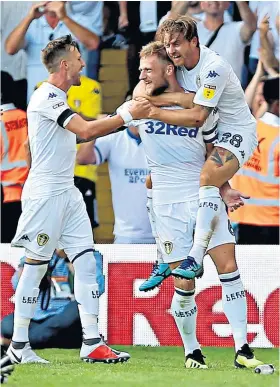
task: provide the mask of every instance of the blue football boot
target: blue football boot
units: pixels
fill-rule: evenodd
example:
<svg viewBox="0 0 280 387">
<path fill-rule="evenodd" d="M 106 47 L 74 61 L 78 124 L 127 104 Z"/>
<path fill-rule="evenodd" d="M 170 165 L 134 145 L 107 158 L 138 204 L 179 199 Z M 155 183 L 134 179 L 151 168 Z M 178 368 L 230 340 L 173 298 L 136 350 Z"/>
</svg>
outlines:
<svg viewBox="0 0 280 387">
<path fill-rule="evenodd" d="M 177 268 L 172 271 L 172 275 L 175 277 L 179 278 L 188 279 L 200 278 L 203 274 L 204 270 L 203 269 L 203 265 L 198 264 L 193 257 L 188 256 L 186 260 L 182 261 L 182 262 Z"/>
<path fill-rule="evenodd" d="M 157 260 L 154 265 L 153 263 L 153 268 L 152 272 L 150 276 L 139 288 L 140 291 L 145 291 L 145 292 L 153 289 L 158 286 L 167 278 L 171 275 L 171 271 L 168 264 L 164 263 L 160 263 L 159 265 Z"/>
</svg>

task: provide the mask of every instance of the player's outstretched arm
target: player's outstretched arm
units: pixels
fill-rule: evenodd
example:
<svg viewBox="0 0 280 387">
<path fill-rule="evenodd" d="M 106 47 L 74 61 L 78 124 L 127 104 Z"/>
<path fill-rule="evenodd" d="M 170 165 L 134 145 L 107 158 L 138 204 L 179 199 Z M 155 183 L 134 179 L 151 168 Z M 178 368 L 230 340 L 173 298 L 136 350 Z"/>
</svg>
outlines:
<svg viewBox="0 0 280 387">
<path fill-rule="evenodd" d="M 140 101 L 133 101 L 130 105 L 126 106 L 119 110 L 118 114 L 98 120 L 94 121 L 86 121 L 78 115 L 76 114 L 71 118 L 69 123 L 64 127 L 74 133 L 80 138 L 86 140 L 93 140 L 99 137 L 107 135 L 113 132 L 120 127 L 134 119 L 138 119 L 148 117 L 152 106 L 149 101 L 145 100 Z"/>
</svg>

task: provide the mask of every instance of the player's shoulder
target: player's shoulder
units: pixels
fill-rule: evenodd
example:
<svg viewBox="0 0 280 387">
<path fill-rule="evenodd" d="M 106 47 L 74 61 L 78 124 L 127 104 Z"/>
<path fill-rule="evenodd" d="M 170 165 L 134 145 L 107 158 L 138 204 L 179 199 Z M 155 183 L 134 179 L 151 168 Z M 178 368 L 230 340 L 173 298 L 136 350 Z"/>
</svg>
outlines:
<svg viewBox="0 0 280 387">
<path fill-rule="evenodd" d="M 64 98 L 64 93 L 49 83 L 47 82 L 43 82 L 34 92 L 31 97 L 28 107 L 28 110 L 43 108 L 51 105 L 56 103 L 57 102 L 62 100 L 60 99 L 66 100 L 66 93 Z"/>
<path fill-rule="evenodd" d="M 229 69 L 230 68 L 230 64 L 221 56 L 216 52 L 204 46 L 201 46 L 201 62 L 200 73 L 205 74 L 203 73 L 208 73 L 209 71 L 213 71 L 219 69 L 220 71 L 224 71 Z"/>
</svg>

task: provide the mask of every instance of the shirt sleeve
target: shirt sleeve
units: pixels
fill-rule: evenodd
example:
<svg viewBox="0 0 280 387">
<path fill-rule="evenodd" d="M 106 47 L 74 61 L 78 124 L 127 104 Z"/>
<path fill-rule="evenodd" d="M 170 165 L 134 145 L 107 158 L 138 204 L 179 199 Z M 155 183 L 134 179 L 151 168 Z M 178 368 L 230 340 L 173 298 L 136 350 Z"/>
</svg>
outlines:
<svg viewBox="0 0 280 387">
<path fill-rule="evenodd" d="M 203 139 L 205 144 L 214 143 L 218 138 L 218 128 L 217 130 L 218 123 L 218 119 L 219 117 L 217 109 L 214 109 L 209 116 L 202 127 L 202 131 Z"/>
<path fill-rule="evenodd" d="M 70 108 L 66 101 L 62 99 L 63 98 L 56 96 L 52 96 L 56 93 L 49 93 L 49 98 L 46 103 L 42 107 L 40 113 L 45 117 L 53 121 L 57 122 L 60 126 L 65 128 L 70 121 L 76 113 L 70 109 Z"/>
<path fill-rule="evenodd" d="M 96 165 L 99 165 L 103 163 L 107 160 L 109 161 L 110 157 L 111 149 L 114 137 L 113 133 L 110 135 L 98 138 L 95 143 L 94 148 L 96 159 Z"/>
<path fill-rule="evenodd" d="M 194 103 L 200 105 L 210 107 L 216 107 L 227 83 L 229 78 L 231 68 L 229 64 L 226 67 L 226 63 L 219 63 L 212 62 L 212 64 L 206 65 L 201 75 L 201 86 L 196 93 L 194 99 Z"/>
</svg>

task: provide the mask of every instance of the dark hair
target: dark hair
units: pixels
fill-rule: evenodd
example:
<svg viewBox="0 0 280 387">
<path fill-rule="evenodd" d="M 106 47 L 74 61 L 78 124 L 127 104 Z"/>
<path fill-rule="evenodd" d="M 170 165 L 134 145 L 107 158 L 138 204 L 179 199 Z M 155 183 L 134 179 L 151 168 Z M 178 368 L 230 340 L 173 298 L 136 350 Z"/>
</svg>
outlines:
<svg viewBox="0 0 280 387">
<path fill-rule="evenodd" d="M 264 81 L 263 91 L 263 95 L 266 102 L 270 105 L 275 101 L 279 101 L 279 82 L 280 78 L 279 77 L 275 77 L 273 78 L 269 78 Z"/>
<path fill-rule="evenodd" d="M 160 25 L 156 34 L 157 39 L 164 43 L 164 39 L 166 34 L 171 37 L 175 34 L 179 34 L 182 33 L 184 37 L 187 41 L 191 41 L 195 36 L 197 39 L 197 47 L 199 47 L 199 41 L 196 21 L 192 18 L 188 16 L 184 16 L 178 15 L 178 17 L 172 17 L 167 19 Z"/>
<path fill-rule="evenodd" d="M 15 83 L 12 76 L 8 73 L 3 71 L 1 71 L 1 104 L 12 103 L 16 102 L 15 101 Z"/>
<path fill-rule="evenodd" d="M 49 73 L 53 73 L 58 71 L 59 65 L 61 60 L 67 53 L 71 51 L 72 47 L 79 49 L 77 42 L 73 40 L 71 34 L 50 41 L 47 45 L 42 51 L 41 55 L 42 61 Z"/>
</svg>

